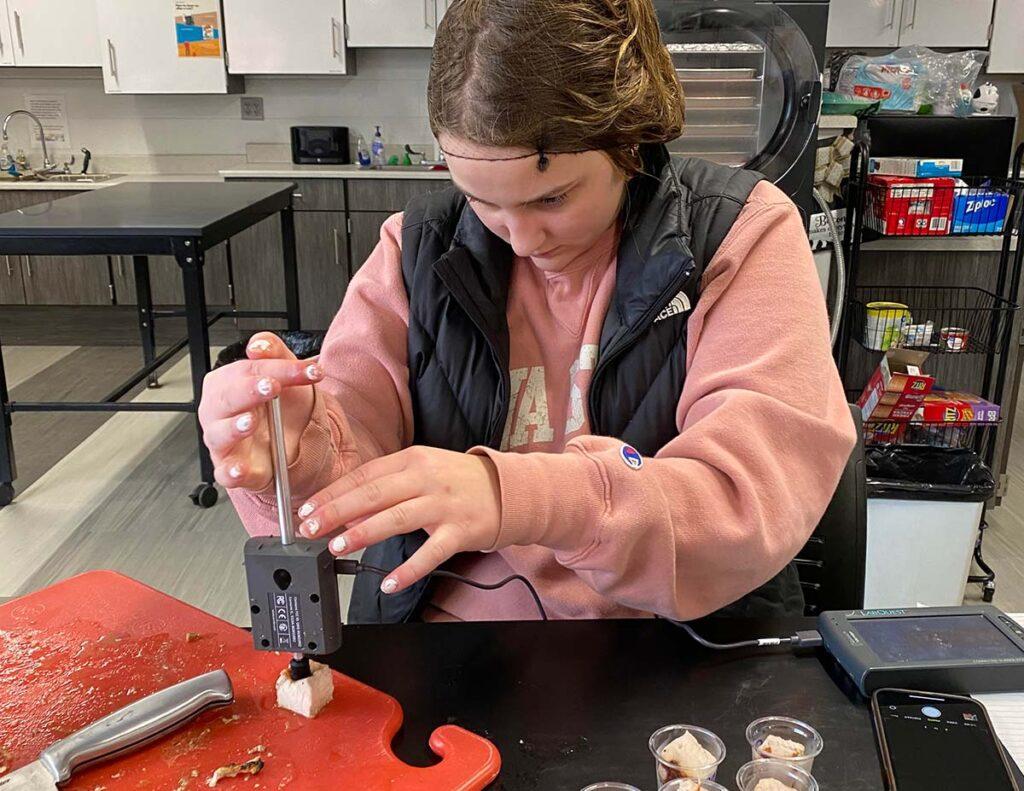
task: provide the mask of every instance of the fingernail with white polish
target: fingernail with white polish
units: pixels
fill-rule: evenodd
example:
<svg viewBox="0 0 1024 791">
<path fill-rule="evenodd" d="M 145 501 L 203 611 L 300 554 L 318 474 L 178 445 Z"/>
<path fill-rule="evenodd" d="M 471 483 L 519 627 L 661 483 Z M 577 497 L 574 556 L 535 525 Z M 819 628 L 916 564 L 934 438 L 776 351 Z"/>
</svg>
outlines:
<svg viewBox="0 0 1024 791">
<path fill-rule="evenodd" d="M 319 520 L 314 518 L 308 520 L 304 523 L 306 530 L 309 535 L 316 535 L 321 528 L 321 524 Z"/>
<path fill-rule="evenodd" d="M 312 381 L 316 381 L 322 378 L 323 374 L 322 370 L 319 366 L 312 364 L 306 367 L 305 372 L 307 378 Z"/>
<path fill-rule="evenodd" d="M 251 342 L 248 347 L 248 351 L 255 352 L 266 352 L 270 350 L 271 346 L 270 341 L 259 339 Z"/>
<path fill-rule="evenodd" d="M 398 586 L 398 581 L 393 578 L 388 578 L 383 581 L 381 585 L 381 589 L 383 593 L 388 594 L 394 593 Z"/>
<path fill-rule="evenodd" d="M 347 547 L 347 542 L 344 536 L 337 536 L 331 543 L 331 550 L 336 553 L 342 553 L 346 551 Z"/>
<path fill-rule="evenodd" d="M 301 506 L 297 513 L 299 517 L 304 519 L 313 513 L 316 507 L 315 503 L 311 502 L 308 502 Z"/>
<path fill-rule="evenodd" d="M 241 432 L 247 432 L 253 427 L 253 418 L 251 414 L 247 413 L 238 417 L 235 424 L 237 430 Z"/>
<path fill-rule="evenodd" d="M 273 391 L 273 386 L 272 381 L 268 378 L 261 378 L 257 384 L 257 390 L 260 395 L 267 396 L 271 395 Z"/>
<path fill-rule="evenodd" d="M 229 474 L 231 478 L 236 479 L 240 478 L 242 475 L 242 471 L 240 465 L 232 465 L 229 469 Z"/>
</svg>

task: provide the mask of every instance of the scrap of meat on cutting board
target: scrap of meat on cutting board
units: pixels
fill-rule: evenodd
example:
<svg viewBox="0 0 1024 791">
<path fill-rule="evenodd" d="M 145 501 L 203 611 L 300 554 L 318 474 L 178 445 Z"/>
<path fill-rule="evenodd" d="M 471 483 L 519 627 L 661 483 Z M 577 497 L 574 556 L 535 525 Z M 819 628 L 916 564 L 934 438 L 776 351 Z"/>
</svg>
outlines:
<svg viewBox="0 0 1024 791">
<path fill-rule="evenodd" d="M 443 759 L 433 767 L 409 767 L 394 756 L 389 745 L 403 718 L 394 698 L 335 672 L 334 698 L 314 720 L 277 708 L 275 684 L 288 656 L 254 650 L 249 633 L 125 577 L 109 572 L 91 572 L 0 606 L 0 764 L 12 771 L 35 759 L 43 748 L 128 703 L 201 673 L 223 667 L 231 679 L 237 700 L 230 706 L 208 711 L 162 740 L 121 758 L 80 771 L 65 788 L 85 791 L 131 789 L 201 791 L 219 767 L 260 760 L 261 769 L 218 780 L 216 788 L 291 789 L 298 791 L 352 788 L 367 791 L 378 788 L 481 790 L 497 775 L 501 760 L 491 742 L 455 726 L 440 726 L 431 737 L 431 748 Z"/>
</svg>

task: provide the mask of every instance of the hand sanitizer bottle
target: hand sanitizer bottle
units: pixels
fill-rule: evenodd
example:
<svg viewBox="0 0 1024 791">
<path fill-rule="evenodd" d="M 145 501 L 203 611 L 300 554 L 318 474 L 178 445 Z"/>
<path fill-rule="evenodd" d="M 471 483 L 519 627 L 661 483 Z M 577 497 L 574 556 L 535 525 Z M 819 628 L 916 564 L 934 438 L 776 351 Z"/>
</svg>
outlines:
<svg viewBox="0 0 1024 791">
<path fill-rule="evenodd" d="M 363 168 L 369 168 L 371 165 L 371 157 L 364 138 L 362 135 L 359 135 L 357 141 L 356 152 L 358 165 Z"/>
<path fill-rule="evenodd" d="M 380 125 L 377 125 L 372 144 L 372 167 L 379 169 L 384 167 L 385 163 L 384 146 L 384 142 Z"/>
</svg>

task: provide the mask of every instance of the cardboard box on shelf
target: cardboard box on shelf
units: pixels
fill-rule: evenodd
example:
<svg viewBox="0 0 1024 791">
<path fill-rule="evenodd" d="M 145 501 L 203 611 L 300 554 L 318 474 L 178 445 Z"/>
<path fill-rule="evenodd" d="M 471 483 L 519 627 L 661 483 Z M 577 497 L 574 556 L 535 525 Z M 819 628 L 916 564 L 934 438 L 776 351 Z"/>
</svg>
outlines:
<svg viewBox="0 0 1024 791">
<path fill-rule="evenodd" d="M 964 160 L 953 158 L 938 159 L 930 158 L 881 157 L 871 157 L 869 161 L 868 174 L 888 175 L 920 178 L 954 176 L 961 175 Z"/>
<path fill-rule="evenodd" d="M 924 373 L 921 368 L 928 356 L 928 352 L 903 349 L 890 349 L 884 356 L 857 401 L 865 420 L 910 421 L 934 385 L 934 377 Z"/>
<path fill-rule="evenodd" d="M 994 423 L 999 421 L 1001 412 L 1000 406 L 989 402 L 974 394 L 956 391 L 933 390 L 926 395 L 912 420 L 929 423 Z"/>
<path fill-rule="evenodd" d="M 955 190 L 952 212 L 952 225 L 951 232 L 955 234 L 988 233 L 995 234 L 1003 232 L 1004 221 L 1008 213 L 1010 198 L 1009 194 L 992 187 L 970 187 L 960 180 Z"/>
<path fill-rule="evenodd" d="M 934 178 L 922 179 L 883 175 L 869 176 L 864 226 L 888 236 L 924 235 L 929 236 L 948 235 L 950 231 L 955 179 L 951 178 Z"/>
</svg>

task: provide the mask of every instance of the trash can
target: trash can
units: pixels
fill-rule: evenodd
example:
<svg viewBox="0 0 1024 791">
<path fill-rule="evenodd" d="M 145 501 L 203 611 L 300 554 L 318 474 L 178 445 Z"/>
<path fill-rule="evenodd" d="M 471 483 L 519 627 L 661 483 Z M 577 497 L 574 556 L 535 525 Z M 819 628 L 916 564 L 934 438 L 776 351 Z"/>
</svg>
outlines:
<svg viewBox="0 0 1024 791">
<path fill-rule="evenodd" d="M 990 469 L 972 449 L 901 445 L 886 445 L 866 450 L 868 504 L 865 594 L 865 608 L 932 606 L 956 606 L 962 603 L 985 503 L 995 493 L 995 481 Z"/>
</svg>

